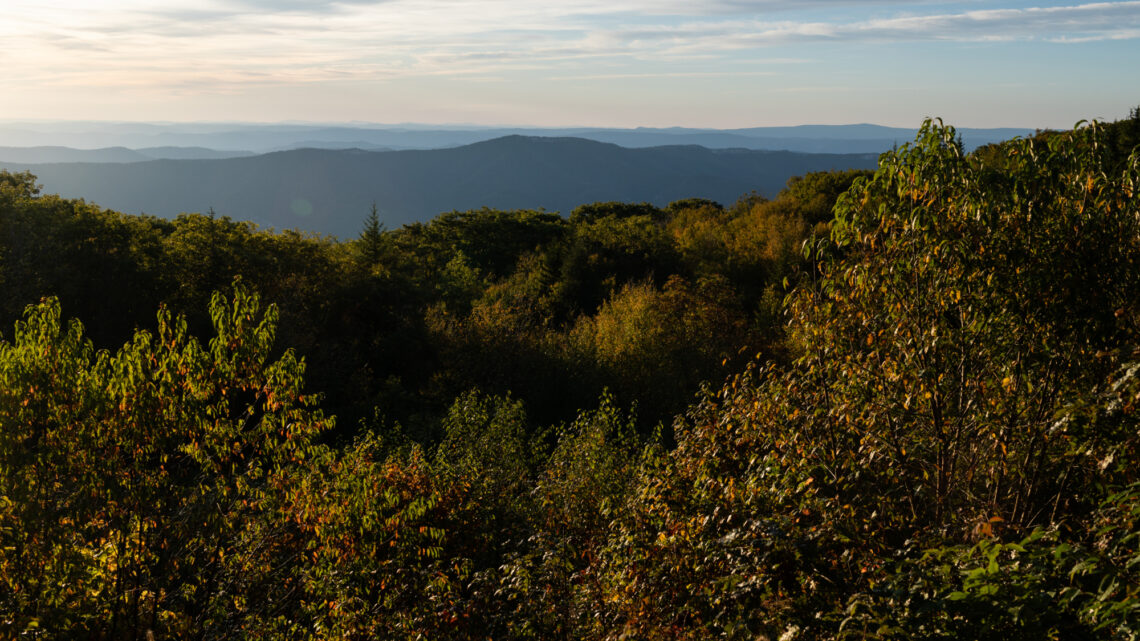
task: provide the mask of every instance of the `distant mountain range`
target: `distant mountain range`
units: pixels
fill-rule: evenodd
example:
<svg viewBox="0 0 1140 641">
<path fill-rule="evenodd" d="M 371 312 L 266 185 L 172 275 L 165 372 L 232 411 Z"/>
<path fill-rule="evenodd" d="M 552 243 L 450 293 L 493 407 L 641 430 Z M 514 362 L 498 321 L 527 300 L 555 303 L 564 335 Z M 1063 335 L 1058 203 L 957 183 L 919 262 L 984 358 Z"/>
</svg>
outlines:
<svg viewBox="0 0 1140 641">
<path fill-rule="evenodd" d="M 212 208 L 216 213 L 278 229 L 296 228 L 344 237 L 357 236 L 373 201 L 388 228 L 433 217 L 441 212 L 486 207 L 503 209 L 542 208 L 567 214 L 577 205 L 599 201 L 649 202 L 660 205 L 688 197 L 708 198 L 727 204 L 753 191 L 772 198 L 792 176 L 823 170 L 876 167 L 877 153 L 825 154 L 739 149 L 711 149 L 695 145 L 631 148 L 579 138 L 512 135 L 449 149 L 398 151 L 303 149 L 232 158 L 132 160 L 128 150 L 100 150 L 124 160 L 100 162 L 31 163 L 4 160 L 0 150 L 0 168 L 33 171 L 46 192 L 82 198 L 119 211 L 172 217 L 181 212 L 204 212 Z"/>
<path fill-rule="evenodd" d="M 81 149 L 59 146 L 36 146 L 34 147 L 0 147 L 0 162 L 19 163 L 56 163 L 77 162 L 100 163 L 122 163 L 141 162 L 159 159 L 220 159 L 255 155 L 254 152 L 218 150 L 196 147 L 156 147 L 136 149 L 130 149 L 123 147 L 109 147 L 93 149 Z"/>
<path fill-rule="evenodd" d="M 94 151 L 110 147 L 125 147 L 154 158 L 180 158 L 178 149 L 218 150 L 250 154 L 301 148 L 388 150 L 450 148 L 512 135 L 581 138 L 636 148 L 673 145 L 698 145 L 713 149 L 737 148 L 796 151 L 814 153 L 879 153 L 914 139 L 916 129 L 885 127 L 871 124 L 748 128 L 723 130 L 691 128 L 646 128 L 626 129 L 604 128 L 437 127 L 422 125 L 381 126 L 377 125 L 329 126 L 321 125 L 74 123 L 0 123 L 0 144 L 15 147 L 63 146 Z M 967 149 L 1033 133 L 1033 129 L 962 129 L 958 130 Z M 97 159 L 69 159 L 60 161 L 103 162 Z M 0 160 L 19 160 L 1 153 Z M 132 162 L 128 160 L 109 160 L 113 162 Z"/>
</svg>

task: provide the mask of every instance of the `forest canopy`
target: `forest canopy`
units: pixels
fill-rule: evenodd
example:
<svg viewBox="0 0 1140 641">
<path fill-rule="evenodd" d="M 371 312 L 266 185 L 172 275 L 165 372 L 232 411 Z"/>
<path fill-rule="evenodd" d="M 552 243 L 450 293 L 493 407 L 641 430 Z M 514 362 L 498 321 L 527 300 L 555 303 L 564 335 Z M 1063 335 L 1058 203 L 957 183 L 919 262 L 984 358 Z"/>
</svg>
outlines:
<svg viewBox="0 0 1140 641">
<path fill-rule="evenodd" d="M 966 154 L 953 128 L 927 121 L 915 141 L 882 156 L 877 171 L 810 174 L 794 180 L 772 201 L 753 195 L 728 206 L 695 198 L 667 206 L 594 202 L 566 218 L 540 211 L 457 211 L 391 231 L 366 218 L 359 239 L 342 243 L 297 232 L 270 233 L 224 217 L 186 214 L 173 221 L 124 215 L 38 192 L 33 175 L 0 173 L 0 316 L 11 330 L 0 339 L 0 636 L 123 638 L 691 639 L 1134 638 L 1140 635 L 1140 467 L 1140 335 L 1140 170 L 1134 118 L 1013 140 Z"/>
</svg>

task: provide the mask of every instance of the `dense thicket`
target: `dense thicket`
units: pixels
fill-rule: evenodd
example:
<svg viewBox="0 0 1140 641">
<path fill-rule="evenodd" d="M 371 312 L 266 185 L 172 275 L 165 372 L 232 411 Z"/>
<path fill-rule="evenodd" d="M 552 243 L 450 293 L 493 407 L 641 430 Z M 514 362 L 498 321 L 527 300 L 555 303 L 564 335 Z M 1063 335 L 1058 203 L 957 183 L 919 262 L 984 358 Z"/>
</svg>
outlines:
<svg viewBox="0 0 1140 641">
<path fill-rule="evenodd" d="M 372 215 L 356 241 L 341 242 L 290 231 L 276 233 L 214 215 L 185 214 L 172 221 L 106 211 L 86 203 L 38 193 L 33 175 L 0 173 L 0 326 L 12 326 L 26 305 L 48 295 L 58 298 L 69 315 L 81 319 L 96 347 L 114 350 L 138 328 L 154 329 L 153 311 L 161 304 L 187 317 L 192 334 L 203 335 L 210 327 L 205 311 L 212 293 L 224 289 L 238 276 L 281 312 L 279 344 L 292 347 L 308 361 L 307 381 L 326 395 L 324 409 L 341 417 L 342 435 L 350 436 L 360 419 L 380 413 L 427 437 L 454 397 L 474 385 L 495 393 L 513 392 L 542 423 L 566 422 L 608 387 L 623 405 L 640 402 L 639 422 L 645 430 L 683 410 L 702 381 L 723 379 L 721 363 L 746 345 L 751 353 L 773 344 L 780 330 L 776 315 L 783 282 L 803 260 L 798 246 L 858 171 L 797 178 L 775 201 L 752 196 L 727 209 L 710 201 L 681 201 L 666 209 L 609 202 L 583 206 L 567 218 L 546 212 L 485 210 L 446 213 L 429 222 L 386 231 Z"/>
<path fill-rule="evenodd" d="M 778 199 L 746 198 L 730 208 L 695 199 L 666 207 L 599 202 L 564 218 L 543 212 L 453 212 L 423 224 L 386 232 L 373 217 L 354 243 L 264 232 L 221 218 L 188 215 L 171 222 L 125 216 L 37 193 L 31 176 L 0 174 L 2 311 L 20 319 L 0 347 L 0 635 L 52 638 L 403 638 L 536 639 L 1135 638 L 1140 635 L 1139 425 L 1140 157 L 1126 155 L 1121 126 L 1088 125 L 965 154 L 952 129 L 928 122 L 914 143 L 884 155 L 875 174 L 814 174 L 791 182 Z M 725 363 L 742 373 L 690 400 L 700 382 L 719 377 Z"/>
</svg>

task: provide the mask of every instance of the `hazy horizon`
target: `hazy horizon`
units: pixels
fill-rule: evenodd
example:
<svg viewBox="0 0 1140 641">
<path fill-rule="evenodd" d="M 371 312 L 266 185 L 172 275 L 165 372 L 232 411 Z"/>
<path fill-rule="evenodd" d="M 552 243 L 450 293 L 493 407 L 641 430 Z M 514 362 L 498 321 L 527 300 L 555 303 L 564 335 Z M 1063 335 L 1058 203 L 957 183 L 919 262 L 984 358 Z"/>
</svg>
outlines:
<svg viewBox="0 0 1140 641">
<path fill-rule="evenodd" d="M 1097 114 L 1077 117 L 1067 123 L 1052 122 L 1045 124 L 1027 118 L 1002 124 L 991 124 L 957 121 L 937 113 L 918 114 L 911 120 L 895 122 L 864 120 L 802 121 L 741 123 L 730 126 L 719 126 L 683 123 L 671 124 L 611 124 L 571 121 L 548 124 L 488 120 L 484 122 L 466 121 L 393 121 L 290 119 L 270 120 L 212 119 L 188 119 L 42 118 L 18 117 L 0 119 L 0 125 L 95 125 L 106 126 L 125 125 L 129 126 L 276 127 L 326 127 L 394 129 L 511 129 L 564 130 L 573 129 L 626 130 L 647 129 L 658 130 L 681 129 L 720 131 L 772 128 L 873 126 L 894 129 L 917 130 L 926 119 L 936 119 L 958 129 L 1070 129 L 1079 122 L 1094 120 L 1108 122 L 1126 118 L 1132 108 L 1140 105 L 1140 91 L 1135 101 L 1128 102 L 1118 111 L 1099 109 Z"/>
<path fill-rule="evenodd" d="M 984 129 L 1020 129 L 1035 128 L 1032 124 L 981 126 L 952 122 L 935 114 L 927 114 L 908 124 L 887 124 L 867 121 L 833 122 L 799 122 L 787 124 L 751 124 L 729 127 L 718 127 L 682 124 L 668 125 L 640 125 L 624 126 L 571 122 L 547 125 L 536 125 L 514 122 L 469 122 L 459 121 L 419 122 L 415 121 L 395 122 L 348 120 L 309 120 L 297 119 L 275 120 L 159 120 L 28 118 L 0 118 L 0 125 L 96 125 L 100 126 L 211 127 L 233 126 L 242 127 L 317 127 L 393 129 L 400 128 L 445 129 L 523 129 L 546 130 L 602 129 L 625 130 L 647 129 L 656 130 L 683 129 L 717 131 L 732 131 L 748 129 L 784 129 L 810 127 L 855 127 L 864 126 L 916 130 L 926 118 L 936 118 L 955 128 Z M 1127 117 L 1126 112 L 1095 118 L 1109 121 Z M 1078 121 L 1063 126 L 1067 129 Z"/>
</svg>

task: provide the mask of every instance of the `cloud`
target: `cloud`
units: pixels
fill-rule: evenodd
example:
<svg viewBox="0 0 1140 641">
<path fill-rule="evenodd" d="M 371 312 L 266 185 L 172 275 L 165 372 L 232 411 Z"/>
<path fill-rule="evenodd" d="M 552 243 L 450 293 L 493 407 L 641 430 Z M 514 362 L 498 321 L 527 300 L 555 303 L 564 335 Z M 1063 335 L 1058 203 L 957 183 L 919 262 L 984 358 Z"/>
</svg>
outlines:
<svg viewBox="0 0 1140 641">
<path fill-rule="evenodd" d="M 228 91 L 241 84 L 298 83 L 448 75 L 468 77 L 527 71 L 578 77 L 655 77 L 668 74 L 768 73 L 778 59 L 802 56 L 803 50 L 766 56 L 763 52 L 779 46 L 825 42 L 844 43 L 965 42 L 998 40 L 1071 43 L 1140 38 L 1140 0 L 1040 7 L 1017 7 L 930 13 L 922 10 L 948 5 L 887 0 L 871 3 L 883 17 L 852 19 L 851 14 L 868 15 L 868 3 L 855 0 L 628 0 L 567 0 L 544 2 L 513 0 L 248 0 L 221 2 L 116 0 L 120 5 L 33 8 L 17 4 L 24 12 L 0 28 L 17 62 L 42 70 L 45 77 L 87 84 L 94 79 L 138 88 L 140 77 L 160 87 L 206 86 L 215 80 Z M 724 68 L 727 62 L 746 64 L 746 68 Z M 676 65 L 667 71 L 651 66 Z"/>
<path fill-rule="evenodd" d="M 697 71 L 689 72 L 680 71 L 676 72 L 644 73 L 636 73 L 588 74 L 564 76 L 565 80 L 619 80 L 661 78 L 675 79 L 680 78 L 727 78 L 750 77 L 767 77 L 776 75 L 776 72 L 768 71 Z"/>
<path fill-rule="evenodd" d="M 234 6 L 262 11 L 281 12 L 288 12 L 319 13 L 344 11 L 355 5 L 362 6 L 382 4 L 391 0 L 239 0 L 230 4 Z"/>
<path fill-rule="evenodd" d="M 1136 25 L 1140 23 L 1140 1 L 1126 1 L 1066 6 L 979 10 L 955 14 L 906 17 L 875 20 L 835 27 L 830 36 L 864 40 L 889 39 L 981 40 L 987 39 L 1050 40 L 1065 37 L 1079 37 L 1090 40 L 1111 38 L 1124 33 L 1136 31 Z"/>
<path fill-rule="evenodd" d="M 615 42 L 660 42 L 699 48 L 734 49 L 806 42 L 831 41 L 889 42 L 1006 40 L 1072 42 L 1137 38 L 1140 21 L 1140 0 L 1070 6 L 983 10 L 949 14 L 907 16 L 848 22 L 807 21 L 691 22 L 679 26 L 661 25 L 611 31 L 604 36 Z"/>
</svg>

